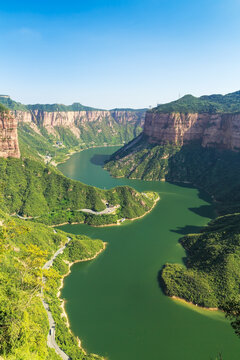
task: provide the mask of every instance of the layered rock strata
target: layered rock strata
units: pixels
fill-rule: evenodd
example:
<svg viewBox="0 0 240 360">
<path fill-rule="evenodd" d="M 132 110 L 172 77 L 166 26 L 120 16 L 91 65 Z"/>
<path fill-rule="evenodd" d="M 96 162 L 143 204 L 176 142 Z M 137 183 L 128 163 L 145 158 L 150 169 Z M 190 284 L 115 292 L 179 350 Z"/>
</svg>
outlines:
<svg viewBox="0 0 240 360">
<path fill-rule="evenodd" d="M 183 145 L 198 140 L 203 147 L 214 147 L 222 149 L 236 150 L 240 150 L 240 113 L 227 114 L 225 113 L 210 114 L 204 113 L 161 113 L 147 112 L 144 127 L 144 134 L 147 135 L 149 143 L 163 144 L 171 143 L 169 144 Z"/>
<path fill-rule="evenodd" d="M 8 112 L 2 111 L 4 112 L 0 112 L 0 157 L 6 158 L 10 157 L 19 158 L 20 156 L 20 152 L 18 142 L 17 124 L 17 120 Z"/>
<path fill-rule="evenodd" d="M 87 111 L 68 111 L 50 112 L 39 110 L 32 111 L 13 111 L 13 113 L 16 118 L 18 122 L 26 123 L 30 125 L 36 132 L 36 126 L 42 126 L 46 129 L 49 134 L 56 135 L 55 127 L 63 127 L 68 129 L 78 138 L 80 138 L 80 131 L 79 127 L 86 125 L 90 123 L 96 123 L 101 124 L 102 121 L 107 121 L 110 127 L 115 123 L 122 125 L 131 124 L 137 126 L 143 127 L 145 116 L 145 112 L 143 111 L 114 110 L 106 111 L 97 110 Z"/>
</svg>

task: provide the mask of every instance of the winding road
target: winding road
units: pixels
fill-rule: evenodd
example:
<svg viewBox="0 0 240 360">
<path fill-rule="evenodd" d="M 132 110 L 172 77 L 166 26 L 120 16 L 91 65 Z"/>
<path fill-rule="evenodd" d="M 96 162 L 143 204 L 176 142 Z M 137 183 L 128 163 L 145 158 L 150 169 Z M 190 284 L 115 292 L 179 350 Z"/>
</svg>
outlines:
<svg viewBox="0 0 240 360">
<path fill-rule="evenodd" d="M 43 295 L 42 293 L 41 295 L 41 299 L 48 316 L 49 326 L 50 329 L 48 335 L 47 340 L 47 344 L 50 348 L 54 348 L 57 354 L 64 360 L 70 360 L 70 357 L 64 352 L 61 349 L 56 342 L 55 337 L 55 322 L 52 316 L 48 303 L 44 300 Z M 62 253 L 68 244 L 71 240 L 71 238 L 67 236 L 67 241 L 65 245 L 55 252 L 51 259 L 47 262 L 44 264 L 43 269 L 44 269 L 48 270 L 53 264 L 53 262 L 58 255 Z M 43 282 L 47 281 L 45 280 L 47 279 L 43 278 Z"/>
</svg>

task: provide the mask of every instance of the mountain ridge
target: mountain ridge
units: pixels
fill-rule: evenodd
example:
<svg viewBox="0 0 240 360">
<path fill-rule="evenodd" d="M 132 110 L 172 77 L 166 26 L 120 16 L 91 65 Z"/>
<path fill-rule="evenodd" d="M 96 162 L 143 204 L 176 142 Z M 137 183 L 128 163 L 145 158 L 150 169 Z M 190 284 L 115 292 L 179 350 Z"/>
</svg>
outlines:
<svg viewBox="0 0 240 360">
<path fill-rule="evenodd" d="M 202 113 L 231 113 L 240 112 L 240 90 L 224 95 L 219 94 L 207 95 L 196 97 L 190 94 L 185 95 L 179 99 L 165 104 L 161 104 L 154 108 L 148 111 L 150 112 L 161 113 L 159 112 L 167 113 L 171 112 Z"/>
</svg>

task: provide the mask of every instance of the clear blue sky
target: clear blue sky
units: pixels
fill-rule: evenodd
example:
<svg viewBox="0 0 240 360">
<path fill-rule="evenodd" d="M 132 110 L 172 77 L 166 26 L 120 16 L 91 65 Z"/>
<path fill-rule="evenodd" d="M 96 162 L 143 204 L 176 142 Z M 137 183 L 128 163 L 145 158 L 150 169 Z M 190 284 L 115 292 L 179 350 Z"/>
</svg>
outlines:
<svg viewBox="0 0 240 360">
<path fill-rule="evenodd" d="M 123 107 L 147 107 L 172 100 L 187 93 L 196 95 L 231 92 L 240 89 L 240 0 L 128 0 L 110 1 L 104 0 L 66 1 L 27 1 L 11 0 L 0 3 L 0 92 L 24 103 L 50 103 L 57 102 L 69 104 L 77 101 L 87 105 L 104 108 Z"/>
</svg>

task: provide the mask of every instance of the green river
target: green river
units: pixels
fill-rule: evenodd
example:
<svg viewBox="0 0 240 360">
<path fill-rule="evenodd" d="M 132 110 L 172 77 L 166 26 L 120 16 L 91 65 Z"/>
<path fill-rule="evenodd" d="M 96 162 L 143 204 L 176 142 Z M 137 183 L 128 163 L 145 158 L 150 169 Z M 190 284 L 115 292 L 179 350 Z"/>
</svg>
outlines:
<svg viewBox="0 0 240 360">
<path fill-rule="evenodd" d="M 238 360 L 240 356 L 240 342 L 222 313 L 203 310 L 191 305 L 187 305 L 164 296 L 158 284 L 158 273 L 165 262 L 181 262 L 185 254 L 177 240 L 185 233 L 196 232 L 214 216 L 214 211 L 207 197 L 194 188 L 167 183 L 112 178 L 101 166 L 106 158 L 118 148 L 115 147 L 94 148 L 75 154 L 63 164 L 59 165 L 59 169 L 67 176 L 98 187 L 107 189 L 119 185 L 129 185 L 141 191 L 152 190 L 160 194 L 161 199 L 153 211 L 141 219 L 118 226 L 95 228 L 85 225 L 67 225 L 60 229 L 77 234 L 85 234 L 93 238 L 99 238 L 108 243 L 106 250 L 92 262 L 74 264 L 70 275 L 65 279 L 61 297 L 66 300 L 66 308 L 72 330 L 82 341 L 83 347 L 89 352 L 100 354 L 111 360 L 200 360 L 214 359 L 221 352 L 224 360 Z"/>
</svg>

